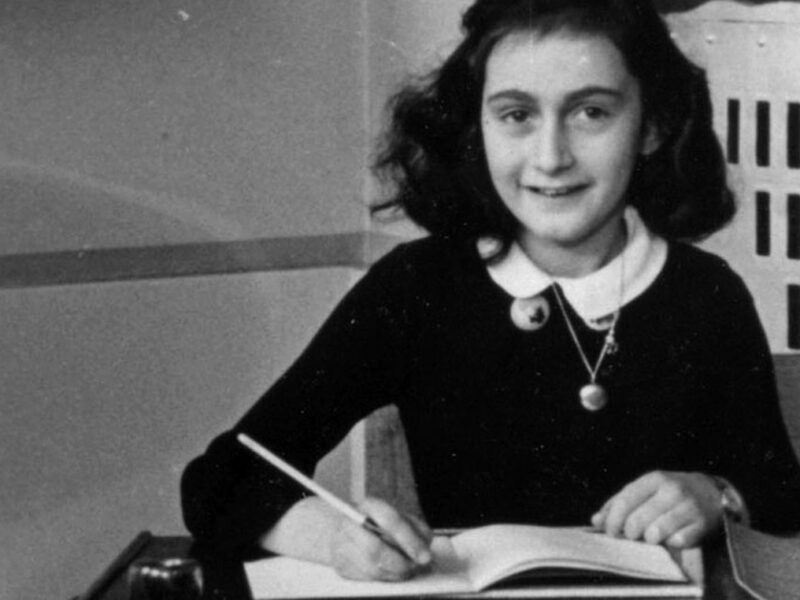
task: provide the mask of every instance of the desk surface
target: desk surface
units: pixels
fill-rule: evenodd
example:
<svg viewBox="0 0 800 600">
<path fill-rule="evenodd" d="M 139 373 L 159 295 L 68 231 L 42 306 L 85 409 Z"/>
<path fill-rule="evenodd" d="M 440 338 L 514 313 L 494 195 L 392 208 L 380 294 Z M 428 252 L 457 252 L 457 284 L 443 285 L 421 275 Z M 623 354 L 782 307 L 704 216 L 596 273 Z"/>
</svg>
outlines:
<svg viewBox="0 0 800 600">
<path fill-rule="evenodd" d="M 128 600 L 126 577 L 127 567 L 133 560 L 144 558 L 192 557 L 198 559 L 203 567 L 204 585 L 204 600 L 251 600 L 242 564 L 227 557 L 217 555 L 192 543 L 189 537 L 166 537 L 141 535 L 115 563 L 107 572 L 108 578 L 100 577 L 99 584 L 89 596 L 84 596 L 80 600 Z M 743 591 L 735 584 L 722 540 L 708 545 L 704 552 L 706 575 L 706 586 L 704 600 L 751 600 L 750 596 Z"/>
</svg>

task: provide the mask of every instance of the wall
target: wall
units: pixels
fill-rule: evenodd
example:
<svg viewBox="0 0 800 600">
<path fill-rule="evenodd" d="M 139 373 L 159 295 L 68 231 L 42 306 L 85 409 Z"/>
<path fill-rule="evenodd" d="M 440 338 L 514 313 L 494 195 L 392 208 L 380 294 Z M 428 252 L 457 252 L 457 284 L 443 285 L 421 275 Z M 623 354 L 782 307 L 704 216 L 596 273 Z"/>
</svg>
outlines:
<svg viewBox="0 0 800 600">
<path fill-rule="evenodd" d="M 0 72 L 4 78 L 0 98 L 6 118 L 0 124 L 0 157 L 16 193 L 4 202 L 6 216 L 0 225 L 0 253 L 56 249 L 322 233 L 363 228 L 365 217 L 361 195 L 367 141 L 363 105 L 364 53 L 363 2 L 352 0 L 148 0 L 140 3 L 123 0 L 9 0 L 0 7 Z M 97 229 L 83 219 L 97 209 L 102 213 L 120 212 Z M 31 179 L 42 183 L 41 193 L 27 184 Z M 66 209 L 60 197 L 65 191 L 71 208 Z M 133 232 L 126 226 L 131 220 L 140 226 Z"/>
</svg>

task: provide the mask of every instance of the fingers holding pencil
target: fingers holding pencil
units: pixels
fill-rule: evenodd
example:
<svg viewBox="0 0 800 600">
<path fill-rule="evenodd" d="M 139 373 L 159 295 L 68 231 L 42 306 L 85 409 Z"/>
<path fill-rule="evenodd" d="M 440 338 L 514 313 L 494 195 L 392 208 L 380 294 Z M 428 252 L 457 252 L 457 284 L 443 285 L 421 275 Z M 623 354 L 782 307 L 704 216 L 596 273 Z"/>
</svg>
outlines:
<svg viewBox="0 0 800 600">
<path fill-rule="evenodd" d="M 398 546 L 405 556 L 412 559 L 416 564 L 423 566 L 429 564 L 431 560 L 430 545 L 433 538 L 432 532 L 428 525 L 421 519 L 412 515 L 401 513 L 388 503 L 375 498 L 367 498 L 359 507 L 360 511 L 369 516 L 370 522 L 374 522 L 380 535 L 385 533 L 394 546 Z M 372 531 L 369 521 L 365 527 Z"/>
<path fill-rule="evenodd" d="M 370 522 L 376 524 L 374 529 L 368 525 L 360 527 L 345 519 L 341 520 L 339 529 L 332 538 L 330 552 L 334 562 L 333 566 L 341 576 L 353 579 L 394 581 L 408 579 L 428 567 L 432 560 L 430 549 L 431 531 L 425 523 L 415 517 L 403 514 L 387 503 L 379 499 L 367 498 L 359 507 L 359 511 L 368 516 Z"/>
</svg>

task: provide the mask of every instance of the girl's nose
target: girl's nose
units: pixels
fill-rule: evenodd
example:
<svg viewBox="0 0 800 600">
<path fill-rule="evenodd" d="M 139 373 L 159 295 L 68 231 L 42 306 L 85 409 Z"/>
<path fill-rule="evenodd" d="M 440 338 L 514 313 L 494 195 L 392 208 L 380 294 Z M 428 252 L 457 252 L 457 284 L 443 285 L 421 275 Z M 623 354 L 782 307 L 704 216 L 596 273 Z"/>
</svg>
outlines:
<svg viewBox="0 0 800 600">
<path fill-rule="evenodd" d="M 530 163 L 536 169 L 546 174 L 553 174 L 570 167 L 574 162 L 574 157 L 571 151 L 569 139 L 561 123 L 547 121 L 532 135 L 533 141 L 530 152 Z"/>
</svg>

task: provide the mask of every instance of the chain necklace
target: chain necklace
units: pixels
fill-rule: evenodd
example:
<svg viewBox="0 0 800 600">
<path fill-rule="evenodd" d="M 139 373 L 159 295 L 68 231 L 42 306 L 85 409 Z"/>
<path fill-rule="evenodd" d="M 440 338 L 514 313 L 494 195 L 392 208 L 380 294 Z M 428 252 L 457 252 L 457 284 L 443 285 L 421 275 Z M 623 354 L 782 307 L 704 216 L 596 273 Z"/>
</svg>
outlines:
<svg viewBox="0 0 800 600">
<path fill-rule="evenodd" d="M 603 347 L 593 368 L 591 365 L 565 307 L 558 284 L 554 282 L 553 289 L 559 307 L 572 338 L 590 378 L 590 382 L 582 387 L 579 392 L 581 405 L 587 410 L 593 412 L 600 410 L 608 404 L 608 394 L 605 388 L 597 383 L 597 375 L 606 356 L 615 354 L 619 348 L 615 338 L 615 331 L 622 307 L 624 290 L 624 255 L 620 256 L 620 279 L 618 307 L 613 314 L 611 324 L 604 341 Z"/>
</svg>

